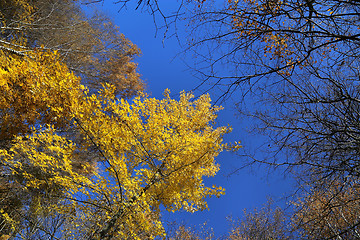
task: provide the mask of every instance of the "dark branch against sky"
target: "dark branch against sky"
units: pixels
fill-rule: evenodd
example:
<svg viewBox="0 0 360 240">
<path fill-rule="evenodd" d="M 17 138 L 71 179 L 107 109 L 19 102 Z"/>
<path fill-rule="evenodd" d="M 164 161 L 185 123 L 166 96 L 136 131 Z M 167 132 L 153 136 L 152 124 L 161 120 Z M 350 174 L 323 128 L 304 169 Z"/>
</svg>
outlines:
<svg viewBox="0 0 360 240">
<path fill-rule="evenodd" d="M 215 184 L 226 188 L 226 194 L 222 197 L 209 199 L 209 211 L 190 213 L 163 213 L 164 218 L 170 221 L 175 220 L 181 222 L 183 221 L 189 225 L 198 225 L 208 222 L 208 226 L 214 228 L 215 233 L 219 236 L 228 232 L 231 224 L 225 219 L 230 216 L 235 218 L 242 216 L 244 208 L 251 209 L 259 207 L 267 202 L 267 198 L 271 197 L 280 204 L 284 204 L 285 197 L 289 196 L 292 181 L 283 177 L 282 170 L 269 173 L 267 168 L 261 167 L 250 168 L 241 170 L 229 176 L 244 164 L 244 159 L 231 153 L 222 153 L 217 160 L 221 167 L 217 177 L 206 180 L 209 185 Z M 156 35 L 157 27 L 151 14 L 135 10 L 138 5 L 134 2 L 129 2 L 126 9 L 119 9 L 120 5 L 116 5 L 105 0 L 102 4 L 102 10 L 111 17 L 120 28 L 122 33 L 141 49 L 142 55 L 137 59 L 140 73 L 148 86 L 148 93 L 157 98 L 162 98 L 163 89 L 169 88 L 173 97 L 177 96 L 181 90 L 190 91 L 200 84 L 199 80 L 193 76 L 181 57 L 176 57 L 183 49 L 176 37 L 165 38 L 160 34 Z M 227 141 L 241 141 L 244 151 L 256 151 L 256 148 L 261 148 L 263 137 L 249 133 L 251 122 L 236 118 L 236 108 L 230 102 L 223 105 L 224 109 L 219 114 L 218 121 L 220 125 L 229 124 L 234 128 Z M 161 5 L 164 12 L 170 12 L 178 7 L 177 1 L 167 1 Z M 178 21 L 177 35 L 186 36 L 186 27 Z M 213 91 L 211 96 L 214 100 L 223 93 Z M 202 90 L 196 90 L 195 95 L 201 94 Z"/>
</svg>

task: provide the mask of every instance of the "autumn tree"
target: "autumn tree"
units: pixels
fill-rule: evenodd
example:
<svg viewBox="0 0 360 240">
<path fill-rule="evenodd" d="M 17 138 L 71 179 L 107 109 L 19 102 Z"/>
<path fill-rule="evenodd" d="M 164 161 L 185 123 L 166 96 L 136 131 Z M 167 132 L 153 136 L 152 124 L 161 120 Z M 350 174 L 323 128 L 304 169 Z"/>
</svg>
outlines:
<svg viewBox="0 0 360 240">
<path fill-rule="evenodd" d="M 222 144 L 222 136 L 231 130 L 226 127 L 214 127 L 214 121 L 219 107 L 212 106 L 208 94 L 193 101 L 190 94 L 182 93 L 178 101 L 171 99 L 167 90 L 163 100 L 148 98 L 144 93 L 129 102 L 124 98 L 138 93 L 143 88 L 132 59 L 140 51 L 123 37 L 109 20 L 100 15 L 90 19 L 86 17 L 75 1 L 14 1 L 1 2 L 0 13 L 1 22 L 0 81 L 1 94 L 0 99 L 0 167 L 1 195 L 0 200 L 1 238 L 15 238 L 38 239 L 46 238 L 81 239 L 151 239 L 165 234 L 161 219 L 161 208 L 170 211 L 186 210 L 191 212 L 206 209 L 206 196 L 220 196 L 224 190 L 220 187 L 203 185 L 203 176 L 215 176 L 219 168 L 214 159 L 224 148 L 236 149 L 239 145 L 229 146 Z"/>
<path fill-rule="evenodd" d="M 304 68 L 308 71 L 322 67 L 326 67 L 326 72 L 333 66 L 343 65 L 345 69 L 356 55 L 356 50 L 350 47 L 357 42 L 357 21 L 354 17 L 357 13 L 359 5 L 356 1 L 293 1 L 289 0 L 283 1 L 263 0 L 259 1 L 245 0 L 223 1 L 223 5 L 217 4 L 212 1 L 204 1 L 196 13 L 189 14 L 191 31 L 190 35 L 189 50 L 198 55 L 200 67 L 208 67 L 208 71 L 200 71 L 204 80 L 209 79 L 217 80 L 226 87 L 224 91 L 230 92 L 236 88 L 261 79 L 271 82 L 275 82 L 290 76 L 294 78 L 293 74 L 301 74 Z M 218 72 L 222 64 L 232 72 Z M 202 53 L 202 47 L 207 50 Z"/>
<path fill-rule="evenodd" d="M 123 97 L 130 97 L 135 95 L 144 89 L 144 84 L 137 70 L 137 64 L 132 60 L 140 54 L 140 50 L 120 33 L 118 27 L 114 25 L 110 19 L 103 14 L 95 11 L 92 17 L 88 17 L 81 8 L 80 1 L 41 0 L 33 1 L 14 1 L 2 2 L 0 6 L 1 29 L 0 38 L 1 36 L 0 46 L 3 50 L 13 52 L 21 55 L 33 51 L 35 48 L 54 51 L 58 51 L 61 58 L 73 72 L 82 77 L 82 82 L 88 86 L 93 91 L 101 87 L 101 83 L 110 83 L 116 86 L 116 92 Z"/>
<path fill-rule="evenodd" d="M 210 196 L 219 196 L 224 192 L 221 187 L 206 187 L 202 180 L 204 176 L 214 176 L 220 167 L 213 160 L 226 146 L 222 144 L 222 136 L 230 130 L 225 127 L 214 128 L 212 125 L 220 108 L 211 106 L 209 96 L 205 95 L 195 101 L 191 101 L 192 95 L 182 93 L 179 101 L 172 100 L 166 91 L 164 100 L 142 97 L 137 97 L 130 103 L 123 99 L 118 99 L 115 94 L 116 86 L 109 84 L 105 85 L 95 94 L 91 94 L 87 88 L 80 84 L 80 78 L 70 72 L 57 53 L 38 51 L 27 57 L 2 52 L 0 81 L 3 94 L 1 98 L 2 128 L 2 138 L 13 138 L 0 151 L 1 166 L 2 196 L 1 206 L 2 234 L 20 238 L 41 238 L 55 236 L 68 239 L 75 238 L 97 239 L 128 238 L 141 239 L 164 235 L 160 213 L 161 208 L 171 211 L 185 210 L 193 212 L 207 208 L 205 197 Z M 8 202 L 14 205 L 10 209 Z"/>
<path fill-rule="evenodd" d="M 294 230 L 298 232 L 302 238 L 307 239 L 357 239 L 360 237 L 359 220 L 359 185 L 357 179 L 349 178 L 344 181 L 335 180 L 328 183 L 328 185 L 324 187 L 313 187 L 303 198 L 293 203 L 298 208 L 293 217 L 292 223 Z"/>
</svg>

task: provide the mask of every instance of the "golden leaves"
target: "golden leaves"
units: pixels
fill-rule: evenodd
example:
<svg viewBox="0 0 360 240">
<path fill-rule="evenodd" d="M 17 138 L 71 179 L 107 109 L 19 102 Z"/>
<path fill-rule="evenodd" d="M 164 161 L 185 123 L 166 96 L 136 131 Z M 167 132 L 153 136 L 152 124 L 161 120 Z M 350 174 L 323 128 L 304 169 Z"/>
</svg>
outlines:
<svg viewBox="0 0 360 240">
<path fill-rule="evenodd" d="M 99 143 L 110 158 L 109 162 L 112 167 L 108 170 L 121 172 L 123 177 L 136 176 L 136 181 L 132 183 L 127 179 L 121 179 L 128 188 L 143 186 L 151 186 L 147 191 L 154 195 L 162 194 L 162 203 L 170 209 L 180 209 L 184 204 L 184 194 L 189 200 L 190 204 L 203 204 L 199 192 L 190 193 L 192 188 L 200 188 L 206 191 L 210 189 L 202 187 L 202 176 L 213 176 L 219 168 L 214 162 L 214 158 L 222 150 L 221 138 L 229 129 L 222 127 L 214 129 L 210 125 L 215 119 L 219 108 L 211 107 L 209 96 L 205 95 L 190 103 L 192 96 L 188 94 L 182 93 L 179 101 L 171 100 L 166 92 L 165 99 L 159 100 L 152 98 L 136 98 L 131 105 L 123 99 L 119 102 L 115 100 L 107 102 L 107 109 L 111 116 L 104 116 L 101 111 L 96 111 L 96 114 L 85 119 L 81 123 L 90 135 L 97 133 L 95 140 Z M 209 191 L 211 195 L 217 193 Z M 102 121 L 103 117 L 108 121 Z M 127 171 L 123 171 L 127 165 Z M 132 174 L 128 171 L 132 169 Z M 95 98 L 90 100 L 94 102 Z"/>
<path fill-rule="evenodd" d="M 80 84 L 80 79 L 71 74 L 66 66 L 57 60 L 57 54 L 49 52 L 35 52 L 31 58 L 8 56 L 0 52 L 1 64 L 0 78 L 4 83 L 0 87 L 4 94 L 0 98 L 2 138 L 10 137 L 14 140 L 10 147 L 0 151 L 1 168 L 12 176 L 24 196 L 30 196 L 36 193 L 37 198 L 27 201 L 34 203 L 32 207 L 43 211 L 34 210 L 32 214 L 39 215 L 44 214 L 48 217 L 55 212 L 63 216 L 67 226 L 60 229 L 65 237 L 78 236 L 85 234 L 103 235 L 110 234 L 115 237 L 131 235 L 139 239 L 165 235 L 160 218 L 160 209 L 164 208 L 169 211 L 177 211 L 181 209 L 191 212 L 207 208 L 206 197 L 224 195 L 224 189 L 214 186 L 210 187 L 204 186 L 203 176 L 215 176 L 220 166 L 215 162 L 215 158 L 225 147 L 221 138 L 232 129 L 225 127 L 215 127 L 214 122 L 221 107 L 212 106 L 209 95 L 204 95 L 195 100 L 191 94 L 181 93 L 178 101 L 170 98 L 168 89 L 164 94 L 164 99 L 149 98 L 145 96 L 137 97 L 130 102 L 115 97 L 116 87 L 109 83 L 102 84 L 103 88 L 96 93 L 90 95 L 85 87 Z M 35 204 L 40 198 L 49 204 Z M 85 222 L 87 226 L 79 229 L 77 225 Z M 236 143 L 232 148 L 236 149 L 240 146 Z M 5 221 L 15 226 L 9 219 Z M 24 200 L 23 204 L 29 204 Z"/>
<path fill-rule="evenodd" d="M 46 53 L 36 52 L 29 57 L 8 56 L 4 52 L 0 52 L 0 57 L 1 61 L 0 66 L 0 78 L 2 94 L 0 97 L 0 103 L 2 119 L 0 122 L 1 138 L 12 138 L 13 135 L 29 132 L 31 127 L 37 124 L 54 124 L 58 127 L 63 127 L 69 119 L 70 113 L 81 96 L 83 88 L 80 84 L 80 79 L 71 74 L 66 66 L 58 61 L 56 53 Z"/>
</svg>

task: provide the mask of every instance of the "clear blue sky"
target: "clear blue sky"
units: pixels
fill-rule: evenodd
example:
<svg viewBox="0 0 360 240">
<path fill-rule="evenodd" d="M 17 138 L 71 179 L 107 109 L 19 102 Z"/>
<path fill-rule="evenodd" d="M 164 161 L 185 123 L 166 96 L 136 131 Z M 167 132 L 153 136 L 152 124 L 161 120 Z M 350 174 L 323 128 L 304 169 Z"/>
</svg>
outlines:
<svg viewBox="0 0 360 240">
<path fill-rule="evenodd" d="M 244 208 L 251 209 L 256 207 L 260 208 L 267 200 L 270 195 L 274 200 L 278 200 L 287 195 L 291 188 L 289 179 L 284 179 L 278 171 L 268 175 L 264 168 L 245 169 L 230 177 L 226 176 L 231 172 L 241 166 L 243 159 L 230 153 L 223 153 L 216 159 L 221 166 L 221 170 L 215 178 L 205 180 L 209 185 L 216 184 L 226 188 L 226 194 L 220 198 L 212 198 L 208 200 L 209 206 L 209 211 L 189 213 L 164 214 L 164 219 L 183 221 L 190 225 L 198 225 L 207 221 L 209 226 L 213 228 L 217 236 L 224 234 L 229 230 L 229 223 L 225 220 L 227 216 L 240 217 Z M 135 11 L 135 0 L 133 5 L 129 4 L 128 9 L 124 9 L 118 12 L 120 6 L 114 4 L 108 0 L 104 0 L 103 11 L 109 15 L 120 28 L 121 32 L 141 49 L 143 55 L 136 60 L 139 64 L 139 70 L 148 87 L 150 95 L 157 98 L 162 98 L 163 89 L 169 88 L 175 97 L 181 90 L 190 91 L 200 83 L 192 76 L 180 58 L 173 58 L 182 50 L 175 38 L 166 39 L 163 43 L 162 31 L 155 39 L 156 28 L 151 16 L 139 10 Z M 259 145 L 262 137 L 256 136 L 251 136 L 246 130 L 250 122 L 238 120 L 235 116 L 236 111 L 230 102 L 224 105 L 225 109 L 219 114 L 218 122 L 222 125 L 230 124 L 234 130 L 225 140 L 232 141 L 241 141 L 244 149 Z M 178 2 L 166 0 L 167 6 L 162 7 L 170 7 Z"/>
</svg>

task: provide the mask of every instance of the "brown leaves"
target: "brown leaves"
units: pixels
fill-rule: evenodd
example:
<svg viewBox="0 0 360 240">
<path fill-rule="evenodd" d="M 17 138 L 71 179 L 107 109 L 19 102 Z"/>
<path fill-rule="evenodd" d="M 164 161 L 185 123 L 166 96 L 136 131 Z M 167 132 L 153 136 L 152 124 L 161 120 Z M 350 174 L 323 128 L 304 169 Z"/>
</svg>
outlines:
<svg viewBox="0 0 360 240">
<path fill-rule="evenodd" d="M 313 188 L 309 194 L 302 200 L 295 203 L 298 209 L 293 218 L 293 222 L 295 229 L 299 230 L 303 237 L 310 239 L 328 238 L 331 239 L 339 236 L 346 239 L 354 239 L 360 236 L 358 232 L 359 218 L 360 209 L 359 205 L 360 201 L 359 194 L 359 185 L 357 181 L 348 180 L 352 182 L 344 182 L 336 181 L 329 183 L 331 184 L 322 189 Z"/>
</svg>

